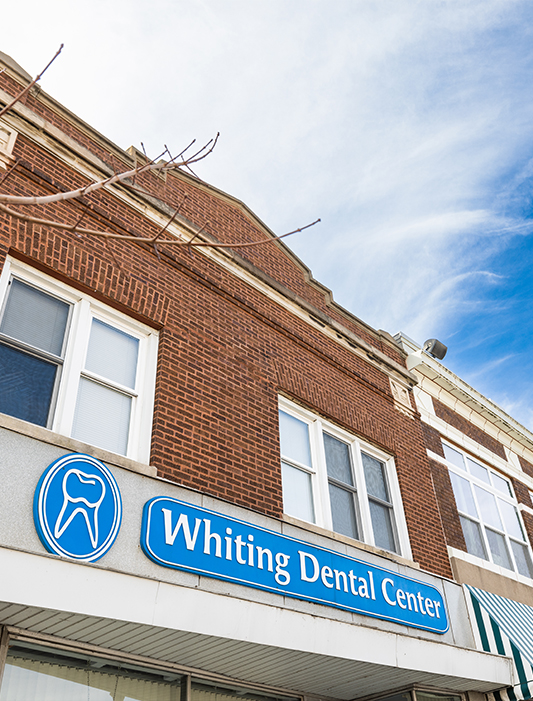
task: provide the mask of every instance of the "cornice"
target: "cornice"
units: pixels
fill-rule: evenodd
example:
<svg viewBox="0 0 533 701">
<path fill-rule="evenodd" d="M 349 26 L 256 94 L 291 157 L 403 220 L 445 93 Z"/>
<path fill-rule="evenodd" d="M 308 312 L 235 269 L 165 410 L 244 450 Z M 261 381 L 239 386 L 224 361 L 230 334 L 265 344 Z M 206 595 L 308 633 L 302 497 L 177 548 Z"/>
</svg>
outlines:
<svg viewBox="0 0 533 701">
<path fill-rule="evenodd" d="M 420 388 L 496 439 L 509 450 L 523 457 L 530 463 L 533 459 L 533 433 L 514 419 L 496 404 L 469 385 L 459 377 L 404 336 L 398 334 L 397 338 L 406 350 L 411 351 L 407 358 L 407 367 L 420 377 Z"/>
<path fill-rule="evenodd" d="M 204 247 L 198 250 L 290 311 L 311 326 L 382 372 L 409 388 L 418 382 L 416 377 L 403 366 L 358 336 L 352 331 L 305 300 L 231 249 L 211 249 Z M 112 175 L 113 171 L 97 156 L 53 124 L 23 104 L 17 103 L 3 119 L 9 126 L 46 150 L 89 180 L 96 181 Z M 165 226 L 173 210 L 165 203 L 146 192 L 141 192 L 138 187 L 134 193 L 122 183 L 106 186 L 107 191 L 159 227 Z M 183 178 L 195 185 L 240 206 L 267 235 L 275 236 L 243 203 L 210 186 L 182 173 L 178 173 L 175 177 Z M 166 231 L 179 238 L 188 240 L 198 233 L 199 227 L 179 215 Z M 398 347 L 387 334 L 375 331 L 335 303 L 335 309 L 341 309 L 344 316 L 371 331 L 379 342 L 384 342 L 398 351 Z M 314 285 L 331 296 L 331 292 L 313 279 L 311 273 L 284 244 L 284 252 L 304 270 Z M 133 159 L 128 153 L 120 152 L 121 158 L 129 167 L 133 167 Z M 6 104 L 12 97 L 0 88 L 0 102 Z M 105 138 L 91 129 L 91 137 L 100 140 Z M 44 99 L 44 93 L 38 93 L 39 100 Z M 70 114 L 61 107 L 61 115 Z"/>
</svg>

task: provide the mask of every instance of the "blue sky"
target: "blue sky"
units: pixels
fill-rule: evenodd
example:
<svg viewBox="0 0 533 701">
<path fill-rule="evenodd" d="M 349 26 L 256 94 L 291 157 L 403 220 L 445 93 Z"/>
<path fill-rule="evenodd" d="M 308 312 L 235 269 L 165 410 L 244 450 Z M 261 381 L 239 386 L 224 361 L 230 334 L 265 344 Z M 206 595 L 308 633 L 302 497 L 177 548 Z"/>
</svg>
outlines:
<svg viewBox="0 0 533 701">
<path fill-rule="evenodd" d="M 217 150 L 198 170 L 199 176 L 246 202 L 275 232 L 282 233 L 321 217 L 323 223 L 287 242 L 342 305 L 370 324 L 394 333 L 400 330 L 419 342 L 436 336 L 450 347 L 444 364 L 533 430 L 533 273 L 530 266 L 533 255 L 533 3 L 529 0 L 178 0 L 94 0 L 89 4 L 72 0 L 28 1 L 2 9 L 4 32 L 0 48 L 35 75 L 63 41 L 66 49 L 42 82 L 44 89 L 123 148 L 143 142 L 154 156 L 165 143 L 176 152 L 193 137 L 202 142 L 221 131 Z"/>
</svg>

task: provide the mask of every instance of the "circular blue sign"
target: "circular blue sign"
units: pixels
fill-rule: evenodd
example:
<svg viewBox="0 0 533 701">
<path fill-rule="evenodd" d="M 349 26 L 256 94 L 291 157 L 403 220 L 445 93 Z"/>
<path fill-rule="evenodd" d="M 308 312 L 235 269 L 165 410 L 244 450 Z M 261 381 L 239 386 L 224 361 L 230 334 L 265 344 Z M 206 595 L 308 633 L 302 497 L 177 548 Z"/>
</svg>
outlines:
<svg viewBox="0 0 533 701">
<path fill-rule="evenodd" d="M 101 462 L 90 455 L 76 454 L 69 454 L 58 459 L 47 468 L 40 479 L 35 492 L 33 509 L 35 526 L 42 543 L 49 552 L 80 561 L 91 562 L 101 558 L 112 546 L 120 529 L 122 514 L 122 503 L 119 488 L 110 470 Z"/>
</svg>

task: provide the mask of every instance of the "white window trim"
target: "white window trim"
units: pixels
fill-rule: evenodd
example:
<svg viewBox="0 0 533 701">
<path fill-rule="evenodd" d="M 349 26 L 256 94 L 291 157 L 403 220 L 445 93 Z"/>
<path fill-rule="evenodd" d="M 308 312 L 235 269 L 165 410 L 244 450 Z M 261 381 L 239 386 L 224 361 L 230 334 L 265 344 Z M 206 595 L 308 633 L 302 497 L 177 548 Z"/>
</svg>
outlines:
<svg viewBox="0 0 533 701">
<path fill-rule="evenodd" d="M 340 428 L 285 398 L 280 395 L 279 402 L 280 410 L 306 423 L 309 427 L 310 444 L 313 467 L 298 466 L 311 475 L 312 494 L 315 517 L 315 525 L 333 531 L 333 525 L 329 495 L 329 488 L 324 447 L 321 435 L 325 432 L 349 444 L 353 448 L 355 476 L 358 494 L 367 496 L 366 483 L 360 455 L 362 451 L 384 463 L 393 511 L 395 533 L 398 543 L 398 552 L 387 551 L 410 560 L 412 556 L 401 494 L 393 457 L 362 441 L 354 435 Z M 362 535 L 361 542 L 382 549 L 375 545 L 368 498 L 358 498 Z"/>
<path fill-rule="evenodd" d="M 478 557 L 467 552 L 448 545 L 447 551 L 450 558 L 454 558 L 468 563 L 506 578 L 516 581 L 533 589 L 533 580 L 513 570 L 510 570 Z"/>
<path fill-rule="evenodd" d="M 508 483 L 511 493 L 509 497 L 466 470 L 462 470 L 447 459 L 433 453 L 429 455 L 433 459 L 437 458 L 452 472 L 508 503 L 515 507 L 517 515 L 525 540 L 520 542 L 516 537 L 509 536 L 505 527 L 503 531 L 485 523 L 480 515 L 476 518 L 466 513 L 461 512 L 457 506 L 457 513 L 482 525 L 481 532 L 485 550 L 490 559 L 486 560 L 466 551 L 462 559 L 473 562 L 481 566 L 490 566 L 486 568 L 501 573 L 511 573 L 525 581 L 532 581 L 519 572 L 515 560 L 515 556 L 509 541 L 514 540 L 526 545 L 530 557 L 533 563 L 533 552 L 527 530 L 525 526 L 521 512 L 530 508 L 524 508 L 517 500 L 512 482 L 508 476 L 503 474 L 491 465 L 471 456 L 465 451 L 446 441 L 441 441 L 446 445 L 483 466 L 489 471 L 493 472 Z M 513 567 L 512 571 L 492 561 L 492 554 L 486 533 L 486 527 L 503 534 Z M 477 502 L 477 498 L 473 489 L 473 497 L 476 508 L 480 513 L 480 508 Z"/>
<path fill-rule="evenodd" d="M 158 341 L 158 331 L 112 308 L 97 300 L 42 273 L 19 261 L 8 258 L 0 276 L 0 310 L 4 304 L 10 279 L 14 277 L 64 301 L 73 306 L 66 334 L 67 340 L 58 392 L 53 405 L 53 419 L 49 427 L 52 431 L 67 436 L 71 435 L 80 377 L 90 377 L 89 373 L 83 371 L 88 344 L 92 317 L 98 319 L 140 340 L 135 391 L 127 390 L 133 398 L 126 457 L 148 465 L 150 456 L 154 403 Z M 108 386 L 120 387 L 106 380 Z"/>
<path fill-rule="evenodd" d="M 12 163 L 13 159 L 12 154 L 18 133 L 13 128 L 9 126 L 3 121 L 0 120 L 0 168 L 5 169 Z"/>
</svg>

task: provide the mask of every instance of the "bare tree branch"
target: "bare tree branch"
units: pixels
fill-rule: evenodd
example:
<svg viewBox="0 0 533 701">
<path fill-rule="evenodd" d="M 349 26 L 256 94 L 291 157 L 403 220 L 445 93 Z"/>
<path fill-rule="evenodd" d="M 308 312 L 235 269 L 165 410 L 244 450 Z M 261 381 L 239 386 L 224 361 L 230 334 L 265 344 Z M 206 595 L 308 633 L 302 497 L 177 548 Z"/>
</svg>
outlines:
<svg viewBox="0 0 533 701">
<path fill-rule="evenodd" d="M 313 222 L 304 226 L 287 233 L 255 242 L 242 243 L 220 244 L 216 244 L 208 242 L 199 242 L 192 245 L 195 247 L 210 247 L 218 249 L 221 248 L 241 248 L 258 246 L 273 242 L 303 231 L 321 222 L 320 217 Z"/>
<path fill-rule="evenodd" d="M 81 223 L 81 222 L 87 213 L 89 209 L 89 205 L 87 204 L 86 204 L 84 209 L 77 221 L 72 230 L 80 239 L 82 236 L 77 230 L 77 229 Z"/>
<path fill-rule="evenodd" d="M 148 238 L 79 226 L 90 209 L 90 204 L 85 204 L 82 212 L 74 224 L 67 224 L 60 221 L 37 217 L 20 212 L 7 205 L 33 206 L 45 206 L 56 203 L 78 200 L 118 183 L 122 183 L 133 191 L 145 192 L 136 187 L 137 177 L 147 172 L 164 173 L 179 170 L 186 170 L 199 179 L 190 166 L 207 157 L 215 148 L 219 138 L 219 132 L 215 137 L 189 155 L 197 140 L 193 140 L 177 155 L 173 157 L 167 145 L 156 159 L 149 159 L 142 141 L 141 146 L 145 159 L 144 163 L 124 172 L 116 172 L 113 162 L 113 175 L 73 190 L 46 195 L 35 195 L 25 196 L 0 193 L 0 211 L 16 219 L 40 226 L 61 230 L 75 234 L 79 238 L 86 236 L 98 237 L 103 240 L 118 267 L 121 267 L 109 243 L 113 240 L 151 245 L 157 257 L 161 260 L 158 246 L 187 246 L 190 252 L 193 247 L 209 247 L 214 249 L 231 248 L 246 248 L 268 244 L 304 230 L 318 223 L 321 219 L 282 235 L 264 239 L 255 242 L 222 244 L 207 240 L 201 236 L 209 221 L 187 241 L 170 233 L 168 229 L 175 220 L 188 196 L 185 196 L 165 225 L 155 235 Z M 64 47 L 62 43 L 57 52 L 37 77 L 0 111 L 0 117 L 5 114 L 31 90 L 59 55 Z M 18 165 L 18 161 L 0 178 L 0 186 L 4 183 Z M 169 160 L 161 160 L 166 156 Z M 2 69 L 0 75 L 6 70 Z"/>
<path fill-rule="evenodd" d="M 187 196 L 184 197 L 176 210 L 165 226 L 161 228 L 160 232 L 153 238 L 154 246 L 155 249 L 155 243 L 160 237 L 168 228 L 173 222 L 178 215 L 181 208 L 187 199 Z"/>
<path fill-rule="evenodd" d="M 0 181 L 0 185 L 1 185 L 11 176 L 18 165 L 19 165 L 20 161 L 18 159 L 6 172 L 2 177 Z"/>
<path fill-rule="evenodd" d="M 44 205 L 79 198 L 118 182 L 122 182 L 142 173 L 150 171 L 169 171 L 181 169 L 204 159 L 214 150 L 219 137 L 218 133 L 216 138 L 209 141 L 191 157 L 177 162 L 173 159 L 167 162 L 161 161 L 156 162 L 152 161 L 125 172 L 115 174 L 107 178 L 71 191 L 56 193 L 52 195 L 38 196 L 22 196 L 0 193 L 0 202 L 27 205 Z"/>
<path fill-rule="evenodd" d="M 45 67 L 37 76 L 34 80 L 29 83 L 13 100 L 0 111 L 0 118 L 6 113 L 29 92 L 34 85 L 40 80 L 42 76 L 59 55 L 64 47 L 63 42 L 54 56 Z"/>
<path fill-rule="evenodd" d="M 171 222 L 169 221 L 162 231 L 150 238 L 115 233 L 85 228 L 79 228 L 79 222 L 68 224 L 56 221 L 37 218 L 16 211 L 0 203 L 0 210 L 13 217 L 26 222 L 76 233 L 99 237 L 108 240 L 115 240 L 128 241 L 155 245 L 156 241 L 161 245 L 197 247 L 208 247 L 216 249 L 225 248 L 239 248 L 252 247 L 267 244 L 305 230 L 321 222 L 320 218 L 309 224 L 279 236 L 268 238 L 255 242 L 222 244 L 205 241 L 193 242 L 196 238 L 200 236 L 207 224 L 195 234 L 191 240 L 185 241 L 176 238 L 164 239 L 159 238 Z M 178 212 L 176 211 L 171 220 L 175 219 Z"/>
<path fill-rule="evenodd" d="M 187 243 L 189 251 L 190 251 L 192 246 L 195 239 L 200 236 L 202 232 L 206 229 L 210 222 L 206 222 L 202 228 L 198 231 L 195 234 Z"/>
</svg>

